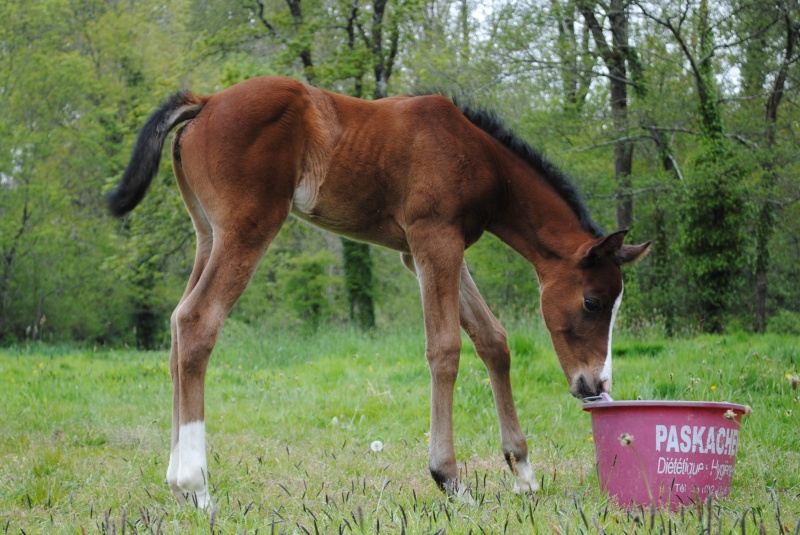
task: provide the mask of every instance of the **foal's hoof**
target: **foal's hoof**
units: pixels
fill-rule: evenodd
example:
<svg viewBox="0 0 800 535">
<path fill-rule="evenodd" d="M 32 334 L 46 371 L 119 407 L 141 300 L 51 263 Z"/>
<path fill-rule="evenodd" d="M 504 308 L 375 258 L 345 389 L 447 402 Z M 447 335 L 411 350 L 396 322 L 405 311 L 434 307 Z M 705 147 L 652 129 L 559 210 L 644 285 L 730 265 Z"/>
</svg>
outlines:
<svg viewBox="0 0 800 535">
<path fill-rule="evenodd" d="M 176 483 L 170 482 L 169 485 L 175 499 L 179 505 L 189 504 L 191 506 L 203 510 L 210 510 L 214 506 L 207 488 L 199 491 L 185 491 Z"/>
<path fill-rule="evenodd" d="M 523 461 L 517 461 L 514 466 L 515 468 L 515 479 L 516 479 L 514 491 L 518 493 L 533 493 L 538 491 L 540 487 L 533 470 L 528 460 L 527 459 Z"/>
<path fill-rule="evenodd" d="M 186 501 L 198 509 L 205 510 L 210 510 L 213 504 L 207 491 L 202 491 L 200 492 L 186 493 Z"/>
<path fill-rule="evenodd" d="M 518 478 L 513 490 L 517 493 L 524 494 L 533 493 L 537 492 L 541 488 L 536 480 L 528 481 L 522 481 Z"/>
<path fill-rule="evenodd" d="M 467 485 L 463 484 L 459 479 L 455 479 L 441 486 L 442 490 L 452 499 L 459 502 L 470 504 L 474 504 L 475 502 Z"/>
<path fill-rule="evenodd" d="M 213 503 L 208 492 L 207 491 L 193 492 L 187 492 L 175 487 L 171 487 L 172 493 L 179 505 L 187 504 L 201 510 L 211 510 Z"/>
</svg>

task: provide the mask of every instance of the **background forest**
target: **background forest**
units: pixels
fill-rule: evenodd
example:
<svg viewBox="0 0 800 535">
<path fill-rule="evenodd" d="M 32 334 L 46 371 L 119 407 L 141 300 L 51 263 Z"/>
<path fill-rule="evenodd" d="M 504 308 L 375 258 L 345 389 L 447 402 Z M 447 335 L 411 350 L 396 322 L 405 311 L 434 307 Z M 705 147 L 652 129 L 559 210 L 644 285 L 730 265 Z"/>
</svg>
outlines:
<svg viewBox="0 0 800 535">
<path fill-rule="evenodd" d="M 653 329 L 666 334 L 736 330 L 800 333 L 800 143 L 800 6 L 797 0 L 496 0 L 485 2 L 470 0 L 3 0 L 0 7 L 0 341 L 7 344 L 35 340 L 160 347 L 168 344 L 169 316 L 190 274 L 195 237 L 172 176 L 168 157 L 143 204 L 122 221 L 107 216 L 102 198 L 122 174 L 139 128 L 163 98 L 181 88 L 207 94 L 257 75 L 288 75 L 324 88 L 369 99 L 431 87 L 495 111 L 513 130 L 575 178 L 598 222 L 608 231 L 629 227 L 631 243 L 653 239 L 653 253 L 627 273 L 625 305 L 618 321 L 629 329 Z M 397 253 L 342 240 L 292 218 L 273 245 L 229 320 L 263 328 L 316 328 L 321 322 L 381 325 L 418 320 L 420 307 L 415 278 L 402 267 Z M 529 319 L 538 307 L 538 287 L 532 267 L 490 235 L 467 252 L 468 263 L 489 304 L 505 319 Z"/>
</svg>

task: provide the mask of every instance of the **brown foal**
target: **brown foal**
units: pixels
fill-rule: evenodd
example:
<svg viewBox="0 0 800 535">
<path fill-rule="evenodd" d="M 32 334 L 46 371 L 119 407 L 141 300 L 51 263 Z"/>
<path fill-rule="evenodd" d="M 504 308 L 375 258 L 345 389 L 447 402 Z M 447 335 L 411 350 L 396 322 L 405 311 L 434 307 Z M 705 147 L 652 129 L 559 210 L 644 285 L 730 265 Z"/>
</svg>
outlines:
<svg viewBox="0 0 800 535">
<path fill-rule="evenodd" d="M 488 371 L 498 415 L 503 452 L 523 492 L 539 488 L 528 458 L 528 446 L 515 409 L 510 382 L 510 354 L 504 330 L 482 298 L 464 262 L 464 250 L 489 230 L 533 264 L 541 285 L 541 309 L 572 394 L 581 398 L 611 390 L 611 333 L 624 288 L 620 266 L 642 256 L 650 244 L 623 245 L 625 230 L 604 236 L 592 222 L 573 187 L 561 173 L 490 115 L 436 95 L 394 97 L 371 102 L 330 93 L 284 77 L 254 78 L 207 97 L 177 92 L 147 120 L 120 184 L 108 196 L 111 212 L 120 217 L 139 204 L 158 169 L 163 146 L 171 129 L 183 122 L 172 143 L 173 171 L 197 235 L 196 260 L 185 291 L 171 318 L 172 340 L 170 362 L 174 390 L 172 444 L 167 480 L 176 498 L 206 508 L 210 503 L 205 445 L 204 378 L 209 358 L 227 315 L 247 285 L 260 259 L 290 213 L 333 232 L 400 251 L 404 264 L 417 275 L 422 297 L 426 338 L 426 356 L 432 379 L 429 469 L 436 482 L 448 492 L 461 493 L 453 441 L 452 404 L 461 348 L 460 327 L 466 331 Z"/>
</svg>

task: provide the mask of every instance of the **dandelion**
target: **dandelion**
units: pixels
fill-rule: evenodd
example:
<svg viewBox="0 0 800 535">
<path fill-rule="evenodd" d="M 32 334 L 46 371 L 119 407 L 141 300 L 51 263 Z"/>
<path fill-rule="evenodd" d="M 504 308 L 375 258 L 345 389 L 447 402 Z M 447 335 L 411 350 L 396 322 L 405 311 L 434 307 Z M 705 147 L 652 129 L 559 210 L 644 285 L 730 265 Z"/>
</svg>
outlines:
<svg viewBox="0 0 800 535">
<path fill-rule="evenodd" d="M 489 379 L 488 377 L 484 379 L 484 382 L 487 384 L 491 383 L 490 382 L 490 377 Z"/>
<path fill-rule="evenodd" d="M 379 452 L 383 450 L 384 445 L 381 441 L 377 440 L 376 440 L 371 443 L 370 448 L 373 452 Z"/>
<path fill-rule="evenodd" d="M 641 457 L 637 449 L 634 444 L 634 436 L 628 433 L 622 433 L 619 437 L 619 441 L 622 446 L 630 446 L 638 461 L 645 483 L 651 503 L 654 503 L 653 495 L 647 476 L 647 471 L 646 471 Z"/>
<path fill-rule="evenodd" d="M 39 372 L 38 371 L 37 369 L 33 369 L 32 372 L 33 375 L 35 375 Z"/>
<path fill-rule="evenodd" d="M 594 440 L 593 436 L 590 436 L 586 439 L 590 442 L 594 442 Z"/>
<path fill-rule="evenodd" d="M 713 391 L 715 391 L 717 388 L 717 386 L 715 385 L 713 385 L 709 388 Z"/>
</svg>

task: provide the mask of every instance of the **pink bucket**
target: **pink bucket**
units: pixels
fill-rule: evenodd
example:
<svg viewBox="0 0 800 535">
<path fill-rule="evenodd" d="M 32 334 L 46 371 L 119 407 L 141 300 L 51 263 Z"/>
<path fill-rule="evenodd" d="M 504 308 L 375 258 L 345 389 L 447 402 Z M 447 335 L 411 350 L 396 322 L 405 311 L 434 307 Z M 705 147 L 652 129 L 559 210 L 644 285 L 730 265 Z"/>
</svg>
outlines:
<svg viewBox="0 0 800 535">
<path fill-rule="evenodd" d="M 600 401 L 585 404 L 583 408 L 591 413 L 593 434 L 600 487 L 623 506 L 643 504 L 669 507 L 674 511 L 682 504 L 687 506 L 710 495 L 726 498 L 730 492 L 736 453 L 738 449 L 742 416 L 749 413 L 749 408 L 742 405 L 718 402 L 662 401 Z"/>
</svg>

